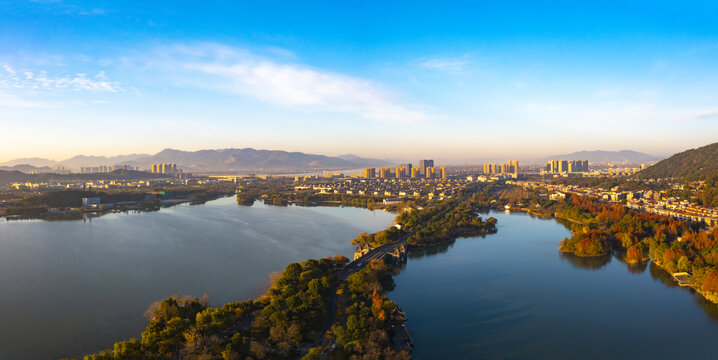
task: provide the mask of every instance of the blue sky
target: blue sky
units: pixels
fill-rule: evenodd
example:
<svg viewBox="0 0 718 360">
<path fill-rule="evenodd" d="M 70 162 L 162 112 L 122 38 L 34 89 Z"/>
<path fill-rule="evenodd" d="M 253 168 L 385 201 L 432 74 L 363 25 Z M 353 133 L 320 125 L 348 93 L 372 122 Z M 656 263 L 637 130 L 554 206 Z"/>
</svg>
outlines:
<svg viewBox="0 0 718 360">
<path fill-rule="evenodd" d="M 101 155 L 156 152 L 167 147 L 190 150 L 233 147 L 291 150 L 332 155 L 355 153 L 363 156 L 414 159 L 432 157 L 443 163 L 474 163 L 489 159 L 528 158 L 584 150 L 634 150 L 662 155 L 718 141 L 718 5 L 714 2 L 600 2 L 585 4 L 573 1 L 547 3 L 535 1 L 399 2 L 373 1 L 280 2 L 206 1 L 0 1 L 0 161 L 35 156 L 59 160 L 76 154 Z"/>
</svg>

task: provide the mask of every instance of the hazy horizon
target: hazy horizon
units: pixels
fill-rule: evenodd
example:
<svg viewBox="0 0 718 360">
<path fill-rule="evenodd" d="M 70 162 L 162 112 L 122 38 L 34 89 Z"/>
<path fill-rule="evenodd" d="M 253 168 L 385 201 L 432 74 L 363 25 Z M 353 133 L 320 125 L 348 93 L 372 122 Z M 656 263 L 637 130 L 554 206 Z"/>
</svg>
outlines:
<svg viewBox="0 0 718 360">
<path fill-rule="evenodd" d="M 203 150 L 225 150 L 223 149 L 201 149 L 191 150 L 172 148 L 167 148 L 157 151 L 146 153 L 131 153 L 126 154 L 122 153 L 102 155 L 94 154 L 77 154 L 67 157 L 57 157 L 53 158 L 45 157 L 23 157 L 4 160 L 0 160 L 0 167 L 7 163 L 22 165 L 26 164 L 22 160 L 47 160 L 60 163 L 78 156 L 91 157 L 105 157 L 110 158 L 122 156 L 144 155 L 148 156 L 152 156 L 164 150 L 194 151 Z M 486 162 L 502 162 L 510 159 L 502 157 L 494 158 L 475 158 L 471 160 L 455 160 L 440 158 L 433 159 L 442 165 L 456 166 L 469 165 L 480 165 Z M 404 158 L 394 157 L 389 154 L 383 156 L 371 157 L 360 154 L 356 154 L 342 153 L 336 154 L 306 153 L 316 155 L 324 155 L 334 157 L 349 155 L 358 156 L 364 158 L 372 158 L 382 160 L 396 160 L 402 162 L 407 161 L 411 163 L 418 163 L 420 157 L 412 158 Z M 512 158 L 531 165 L 533 160 L 537 165 L 540 161 L 538 160 L 556 155 L 565 155 L 563 154 L 548 154 L 544 155 L 538 155 L 528 158 Z M 283 151 L 296 152 L 292 150 L 280 149 L 265 149 L 255 148 L 255 150 Z M 565 154 L 587 151 L 615 151 L 613 150 L 594 149 L 596 150 L 580 150 L 574 151 Z M 646 154 L 660 158 L 668 157 L 673 154 Z M 617 151 L 627 150 L 630 151 L 632 149 L 622 149 Z M 423 158 L 432 158 L 430 156 Z"/>
<path fill-rule="evenodd" d="M 715 142 L 718 126 L 718 33 L 713 20 L 718 4 L 700 3 L 677 7 L 668 2 L 564 4 L 549 9 L 542 4 L 427 2 L 362 4 L 289 2 L 186 4 L 162 1 L 117 3 L 112 1 L 38 0 L 0 3 L 0 137 L 0 162 L 32 157 L 60 160 L 81 154 L 107 156 L 136 153 L 155 153 L 165 148 L 188 150 L 231 148 L 275 149 L 333 156 L 350 153 L 369 158 L 433 159 L 457 165 L 491 159 L 527 159 L 586 150 L 633 150 L 661 157 Z"/>
</svg>

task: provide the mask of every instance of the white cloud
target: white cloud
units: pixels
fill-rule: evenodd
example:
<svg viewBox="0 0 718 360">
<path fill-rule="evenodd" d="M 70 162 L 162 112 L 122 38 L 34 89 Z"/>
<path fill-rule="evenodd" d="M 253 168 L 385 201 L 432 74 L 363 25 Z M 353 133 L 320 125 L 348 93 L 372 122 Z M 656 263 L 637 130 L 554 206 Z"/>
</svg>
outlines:
<svg viewBox="0 0 718 360">
<path fill-rule="evenodd" d="M 16 75 L 16 73 L 11 67 L 7 65 L 3 65 L 4 70 L 10 75 L 12 76 Z"/>
<path fill-rule="evenodd" d="M 42 108 L 50 106 L 47 103 L 35 100 L 29 99 L 24 98 L 14 94 L 4 92 L 0 88 L 0 108 L 6 108 L 10 107 L 19 108 Z"/>
<path fill-rule="evenodd" d="M 109 10 L 103 9 L 95 8 L 91 10 L 83 10 L 78 12 L 79 15 L 91 16 L 96 15 L 105 15 L 109 13 Z"/>
<path fill-rule="evenodd" d="M 688 110 L 684 110 L 674 117 L 673 121 L 677 122 L 684 121 L 707 120 L 718 120 L 718 108 L 709 108 L 711 109 L 695 110 L 696 109 Z"/>
<path fill-rule="evenodd" d="M 465 55 L 461 57 L 447 57 L 433 58 L 421 61 L 417 65 L 421 68 L 432 70 L 442 71 L 452 73 L 464 73 L 468 64 L 468 60 L 466 55 Z"/>
<path fill-rule="evenodd" d="M 664 105 L 646 101 L 626 102 L 619 102 L 615 101 L 597 103 L 590 106 L 586 104 L 557 103 L 526 103 L 523 108 L 526 119 L 530 119 L 550 125 L 555 125 L 602 128 L 619 126 L 634 123 L 641 126 L 645 123 L 649 122 L 653 124 L 668 124 L 685 121 L 712 120 L 718 118 L 718 108 L 710 107 L 702 109 L 688 108 Z"/>
<path fill-rule="evenodd" d="M 74 76 L 51 76 L 45 71 L 41 71 L 37 73 L 30 71 L 23 71 L 22 76 L 18 76 L 17 72 L 8 65 L 4 65 L 5 74 L 0 73 L 0 87 L 6 88 L 28 90 L 51 90 L 66 89 L 74 91 L 116 92 L 123 90 L 117 82 L 109 80 L 104 72 L 100 72 L 91 78 L 86 74 L 79 73 Z"/>
<path fill-rule="evenodd" d="M 378 121 L 407 122 L 415 122 L 428 121 L 434 118 L 418 106 L 399 102 L 397 95 L 366 79 L 339 74 L 294 63 L 281 63 L 245 50 L 212 44 L 204 44 L 195 46 L 178 46 L 168 49 L 163 49 L 166 61 L 158 65 L 166 68 L 168 60 L 172 67 L 179 67 L 179 71 L 189 71 L 209 76 L 211 82 L 202 85 L 227 90 L 271 104 L 302 111 L 347 113 Z"/>
</svg>

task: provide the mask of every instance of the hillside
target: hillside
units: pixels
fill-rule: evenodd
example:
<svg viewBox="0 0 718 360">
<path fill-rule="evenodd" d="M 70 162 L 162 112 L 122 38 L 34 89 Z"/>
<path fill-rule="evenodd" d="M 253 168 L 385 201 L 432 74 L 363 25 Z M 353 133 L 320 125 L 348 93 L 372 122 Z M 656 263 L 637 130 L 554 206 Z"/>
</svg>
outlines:
<svg viewBox="0 0 718 360">
<path fill-rule="evenodd" d="M 59 163 L 55 161 L 47 159 L 41 158 L 21 158 L 19 159 L 15 159 L 10 161 L 2 162 L 1 161 L 0 166 L 7 167 L 12 167 L 18 165 L 28 165 L 36 167 L 42 167 L 46 166 L 50 167 L 57 166 Z"/>
<path fill-rule="evenodd" d="M 0 166 L 0 170 L 11 171 L 19 171 L 24 173 L 39 172 L 48 172 L 52 170 L 52 168 L 48 166 L 38 167 L 32 165 L 26 164 L 20 164 L 12 166 Z"/>
<path fill-rule="evenodd" d="M 108 157 L 104 156 L 92 156 L 78 155 L 60 162 L 63 165 L 69 168 L 78 169 L 81 167 L 108 165 L 124 164 L 137 159 L 152 156 L 148 154 L 131 154 L 129 155 L 121 155 Z"/>
<path fill-rule="evenodd" d="M 604 163 L 641 163 L 657 161 L 662 158 L 632 150 L 610 151 L 596 150 L 594 151 L 580 151 L 567 154 L 555 155 L 535 160 L 536 163 L 544 163 L 550 160 L 588 160 L 591 164 Z"/>
<path fill-rule="evenodd" d="M 718 177 L 718 142 L 695 149 L 691 149 L 674 155 L 638 173 L 637 176 L 641 178 L 674 178 L 688 180 L 704 180 Z"/>
<path fill-rule="evenodd" d="M 126 162 L 128 164 L 146 168 L 155 163 L 176 163 L 181 168 L 188 172 L 215 171 L 256 171 L 299 170 L 323 170 L 356 168 L 368 166 L 384 166 L 389 165 L 386 161 L 373 159 L 366 159 L 358 157 L 348 158 L 332 157 L 328 156 L 276 150 L 257 150 L 250 148 L 243 149 L 228 149 L 189 151 L 184 151 L 172 149 L 166 149 L 154 155 Z"/>
<path fill-rule="evenodd" d="M 51 163 L 64 166 L 77 171 L 83 166 L 114 165 L 126 165 L 137 166 L 141 169 L 149 169 L 153 163 L 175 163 L 186 172 L 257 171 L 294 171 L 317 170 L 336 170 L 369 167 L 378 167 L 395 165 L 391 162 L 385 160 L 361 158 L 355 155 L 344 155 L 335 157 L 297 152 L 290 152 L 278 150 L 258 150 L 250 148 L 239 149 L 232 148 L 228 149 L 189 151 L 166 149 L 154 155 L 140 154 L 124 155 L 109 157 L 80 155 L 58 162 L 45 159 L 19 159 L 0 164 L 7 166 L 1 170 L 19 170 L 24 171 L 32 168 L 15 168 L 11 167 L 20 164 L 29 164 L 36 167 L 40 164 Z"/>
</svg>

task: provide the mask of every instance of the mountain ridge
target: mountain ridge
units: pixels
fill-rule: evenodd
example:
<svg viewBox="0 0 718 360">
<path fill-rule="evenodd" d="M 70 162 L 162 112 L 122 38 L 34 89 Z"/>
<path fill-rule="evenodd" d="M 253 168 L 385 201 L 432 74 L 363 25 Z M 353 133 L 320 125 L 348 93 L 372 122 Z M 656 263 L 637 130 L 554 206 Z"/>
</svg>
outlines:
<svg viewBox="0 0 718 360">
<path fill-rule="evenodd" d="M 62 161 L 56 161 L 39 158 L 29 158 L 12 160 L 0 164 L 6 170 L 16 170 L 11 166 L 24 165 L 37 167 L 52 166 L 63 166 L 77 171 L 82 166 L 116 165 L 124 165 L 137 166 L 143 169 L 147 169 L 154 163 L 176 163 L 181 168 L 188 172 L 239 171 L 276 171 L 337 170 L 375 166 L 389 166 L 394 164 L 387 160 L 364 158 L 351 154 L 333 157 L 324 155 L 278 150 L 268 150 L 248 148 L 205 149 L 194 151 L 188 151 L 166 148 L 153 155 L 147 154 L 136 154 L 112 156 L 96 156 L 78 155 Z"/>
<path fill-rule="evenodd" d="M 673 155 L 637 173 L 637 176 L 641 178 L 670 178 L 688 180 L 707 180 L 713 178 L 718 178 L 718 142 L 693 149 L 689 149 Z"/>
<path fill-rule="evenodd" d="M 534 159 L 532 162 L 540 164 L 544 163 L 550 160 L 587 160 L 591 163 L 641 163 L 658 161 L 662 159 L 662 157 L 652 155 L 631 150 L 608 151 L 606 150 L 583 150 L 567 154 L 555 155 Z"/>
</svg>

